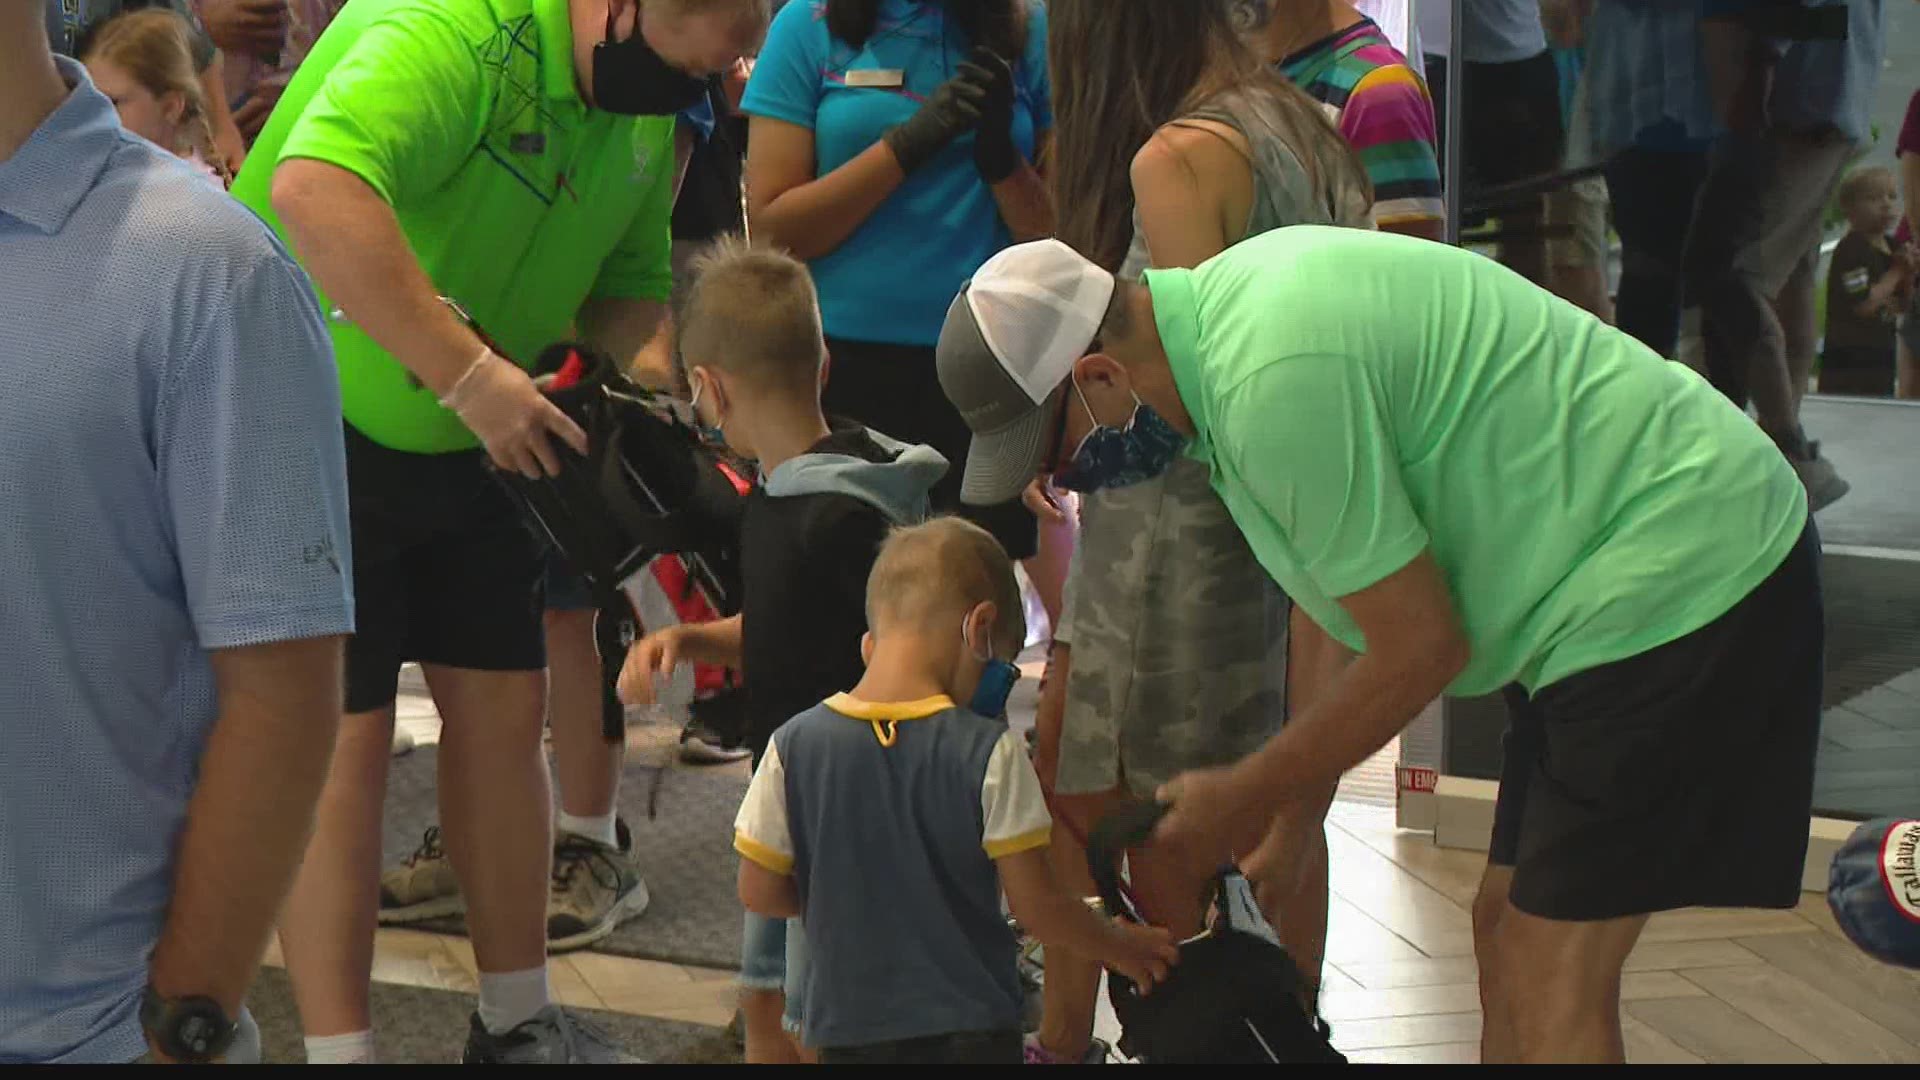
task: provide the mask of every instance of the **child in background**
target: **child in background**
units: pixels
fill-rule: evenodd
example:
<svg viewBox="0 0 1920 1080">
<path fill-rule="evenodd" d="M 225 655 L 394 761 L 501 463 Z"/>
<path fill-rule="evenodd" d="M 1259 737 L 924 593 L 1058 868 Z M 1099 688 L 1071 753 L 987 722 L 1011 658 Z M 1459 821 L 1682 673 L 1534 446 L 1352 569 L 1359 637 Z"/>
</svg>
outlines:
<svg viewBox="0 0 1920 1080">
<path fill-rule="evenodd" d="M 189 25 L 177 12 L 163 8 L 149 8 L 118 14 L 89 36 L 82 59 L 95 86 L 113 102 L 126 129 L 187 160 L 212 181 L 225 187 L 232 183 L 221 154 L 216 153 L 207 102 L 195 72 Z"/>
<path fill-rule="evenodd" d="M 729 239 L 697 261 L 680 326 L 680 346 L 699 422 L 761 468 L 764 480 L 749 498 L 742 526 L 742 614 L 723 621 L 673 626 L 640 640 L 630 652 L 620 680 L 620 695 L 631 704 L 651 703 L 654 681 L 680 663 L 709 663 L 737 668 L 744 678 L 749 742 L 757 767 L 777 726 L 861 678 L 867 577 L 889 528 L 925 519 L 930 489 L 946 471 L 947 461 L 928 447 L 904 446 L 860 427 L 830 426 L 819 404 L 826 357 L 816 293 L 805 266 L 786 256 Z M 803 962 L 797 926 L 748 913 L 740 978 L 749 1063 L 792 1063 L 802 1059 L 783 1027 L 797 1028 L 801 1004 L 784 996 Z"/>
<path fill-rule="evenodd" d="M 867 670 L 857 686 L 795 717 L 777 732 L 736 819 L 740 898 L 748 909 L 771 917 L 801 915 L 810 947 L 805 979 L 804 1041 L 824 1063 L 1015 1064 L 1022 1062 L 1022 993 L 1016 969 L 1016 941 L 1000 909 L 1002 889 L 1016 919 L 1048 947 L 1068 949 L 1105 964 L 1146 988 L 1163 978 L 1179 952 L 1166 930 L 1104 920 L 1056 883 L 1044 851 L 1053 826 L 1036 773 L 1019 738 L 999 719 L 1008 670 L 1026 635 L 1020 595 L 1009 557 L 989 533 L 959 518 L 944 518 L 893 533 L 884 546 L 866 589 L 869 630 L 862 644 Z"/>
<path fill-rule="evenodd" d="M 1900 219 L 1900 202 L 1892 171 L 1879 165 L 1854 169 L 1838 187 L 1838 201 L 1850 228 L 1834 249 L 1827 282 L 1826 336 L 1818 387 L 1823 393 L 1883 397 L 1892 396 L 1895 388 L 1896 318 L 1905 307 L 1912 287 L 1907 261 L 1896 254 L 1889 234 Z"/>
</svg>

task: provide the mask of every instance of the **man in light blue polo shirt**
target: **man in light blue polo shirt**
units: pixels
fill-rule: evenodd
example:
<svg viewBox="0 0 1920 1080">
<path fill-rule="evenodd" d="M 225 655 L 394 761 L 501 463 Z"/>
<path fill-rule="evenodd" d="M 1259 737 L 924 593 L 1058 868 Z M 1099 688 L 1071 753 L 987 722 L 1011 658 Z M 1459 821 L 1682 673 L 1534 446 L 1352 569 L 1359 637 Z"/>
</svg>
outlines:
<svg viewBox="0 0 1920 1080">
<path fill-rule="evenodd" d="M 78 64 L 51 56 L 43 7 L 32 0 L 0 1 L 0 423 L 0 746 L 0 1064 L 244 1057 L 233 1037 L 239 1011 L 310 830 L 341 704 L 341 637 L 352 630 L 346 493 L 338 392 L 325 328 L 308 283 L 262 223 L 167 154 L 126 133 Z"/>
</svg>

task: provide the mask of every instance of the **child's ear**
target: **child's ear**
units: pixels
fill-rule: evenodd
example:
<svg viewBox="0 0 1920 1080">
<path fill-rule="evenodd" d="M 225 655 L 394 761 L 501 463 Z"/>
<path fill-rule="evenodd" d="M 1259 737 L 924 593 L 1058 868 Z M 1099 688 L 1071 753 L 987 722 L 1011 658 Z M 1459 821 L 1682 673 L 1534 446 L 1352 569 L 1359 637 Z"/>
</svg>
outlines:
<svg viewBox="0 0 1920 1080">
<path fill-rule="evenodd" d="M 187 106 L 185 95 L 179 91 L 169 91 L 159 101 L 167 119 L 170 124 L 178 125 L 183 122 Z"/>
<path fill-rule="evenodd" d="M 998 615 L 997 605 L 991 601 L 986 601 L 977 605 L 969 614 L 969 638 L 972 643 L 976 658 L 979 651 L 984 650 L 992 657 L 994 649 L 994 639 L 992 634 Z"/>
<path fill-rule="evenodd" d="M 873 633 L 869 632 L 863 634 L 860 647 L 863 667 L 870 665 L 874 647 Z"/>
<path fill-rule="evenodd" d="M 828 384 L 832 360 L 830 351 L 822 344 L 822 358 L 819 369 L 818 382 L 820 388 L 824 390 Z"/>
</svg>

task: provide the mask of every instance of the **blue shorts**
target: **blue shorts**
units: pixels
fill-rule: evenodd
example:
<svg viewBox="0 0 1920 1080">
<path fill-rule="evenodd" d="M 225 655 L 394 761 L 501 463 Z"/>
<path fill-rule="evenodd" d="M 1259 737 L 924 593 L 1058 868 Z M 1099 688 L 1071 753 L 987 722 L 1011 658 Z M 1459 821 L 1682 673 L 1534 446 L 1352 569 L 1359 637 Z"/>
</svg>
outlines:
<svg viewBox="0 0 1920 1080">
<path fill-rule="evenodd" d="M 557 551 L 549 549 L 545 557 L 544 581 L 545 585 L 545 609 L 549 611 L 577 611 L 598 609 L 598 605 L 584 580 Z"/>
<path fill-rule="evenodd" d="M 743 989 L 764 991 L 779 990 L 785 995 L 783 1023 L 789 1032 L 799 1033 L 804 1016 L 806 960 L 807 954 L 805 938 L 798 919 L 786 920 L 772 919 L 748 911 L 745 916 L 740 982 Z"/>
</svg>

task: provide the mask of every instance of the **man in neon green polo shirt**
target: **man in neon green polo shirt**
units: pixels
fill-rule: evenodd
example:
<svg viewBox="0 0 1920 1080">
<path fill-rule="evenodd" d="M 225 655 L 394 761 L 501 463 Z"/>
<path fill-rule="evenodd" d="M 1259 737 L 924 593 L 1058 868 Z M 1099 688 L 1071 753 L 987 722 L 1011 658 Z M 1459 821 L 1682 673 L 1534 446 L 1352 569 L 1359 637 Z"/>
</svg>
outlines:
<svg viewBox="0 0 1920 1080">
<path fill-rule="evenodd" d="M 975 431 L 962 496 L 985 504 L 1012 496 L 1039 471 L 1082 491 L 1150 477 L 1184 450 L 1202 462 L 1256 556 L 1314 624 L 1356 654 L 1265 748 L 1231 768 L 1176 777 L 1156 840 L 1208 862 L 1242 855 L 1269 825 L 1284 842 L 1296 805 L 1381 748 L 1438 695 L 1506 692 L 1512 713 L 1492 846 L 1473 920 L 1485 1013 L 1484 1060 L 1622 1060 L 1618 1002 L 1621 965 L 1652 912 L 1693 905 L 1789 908 L 1798 900 L 1821 702 L 1823 624 L 1816 538 L 1799 481 L 1765 435 L 1701 379 L 1493 262 L 1456 248 L 1378 232 L 1295 226 L 1247 241 L 1194 270 L 1150 271 L 1143 284 L 1121 283 L 1052 240 L 1011 248 L 983 266 L 951 309 L 937 353 L 942 386 Z"/>
<path fill-rule="evenodd" d="M 760 40 L 768 18 L 768 0 L 355 0 L 315 43 L 259 138 L 234 192 L 287 236 L 331 313 L 346 425 L 359 629 L 347 648 L 347 709 L 317 830 L 281 927 L 313 1060 L 371 1060 L 369 980 L 384 773 L 400 664 L 420 661 L 444 722 L 438 781 L 445 843 L 461 881 L 480 973 L 480 999 L 465 1054 L 468 1062 L 616 1061 L 618 1050 L 550 1004 L 544 965 L 550 857 L 548 776 L 540 742 L 546 694 L 540 599 L 541 553 L 486 469 L 487 463 L 533 476 L 558 471 L 554 437 L 584 450 L 585 435 L 541 394 L 523 366 L 552 341 L 581 336 L 659 381 L 667 378 L 670 221 L 674 177 L 673 116 Z"/>
</svg>

